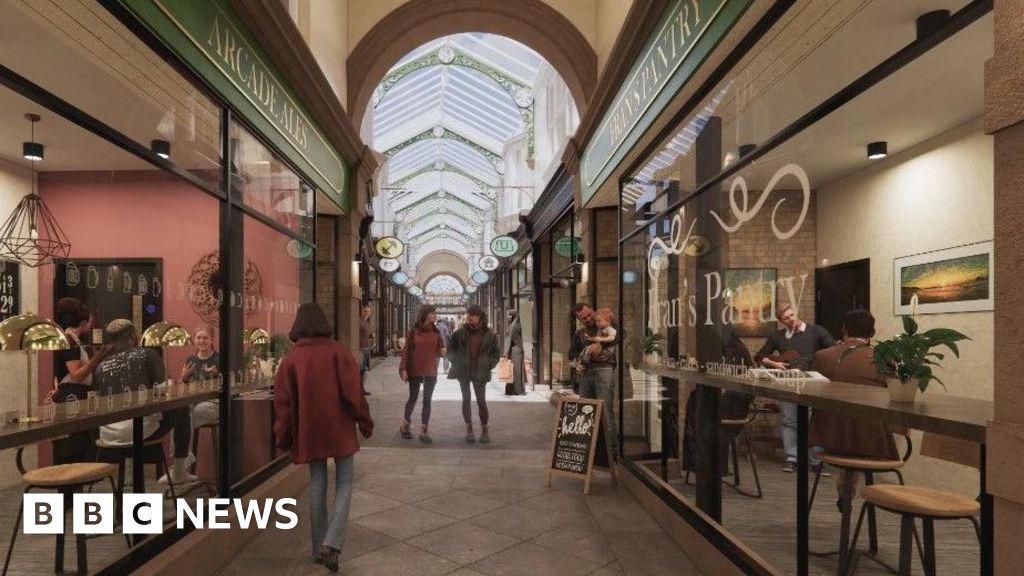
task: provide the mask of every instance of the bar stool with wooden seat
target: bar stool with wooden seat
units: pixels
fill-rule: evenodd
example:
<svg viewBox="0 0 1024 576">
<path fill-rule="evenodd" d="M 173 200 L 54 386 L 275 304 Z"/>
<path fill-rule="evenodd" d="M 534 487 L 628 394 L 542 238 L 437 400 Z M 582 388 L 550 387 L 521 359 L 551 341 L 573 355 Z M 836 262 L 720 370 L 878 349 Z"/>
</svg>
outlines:
<svg viewBox="0 0 1024 576">
<path fill-rule="evenodd" d="M 110 463 L 76 463 L 47 466 L 29 471 L 25 470 L 22 460 L 23 446 L 17 450 L 16 464 L 22 476 L 25 494 L 37 489 L 55 490 L 64 495 L 66 501 L 71 500 L 73 494 L 81 491 L 105 480 L 109 481 L 117 500 L 121 494 L 114 482 L 116 468 Z M 87 534 L 76 534 L 77 574 L 84 575 L 88 572 L 86 546 Z M 21 528 L 23 513 L 23 506 L 19 506 L 4 564 L 2 575 L 6 576 L 18 533 Z M 57 534 L 56 539 L 54 571 L 62 575 L 64 567 L 64 548 L 65 538 L 64 534 Z M 71 506 L 65 506 L 65 513 L 69 510 Z"/>
<path fill-rule="evenodd" d="M 740 428 L 736 434 L 730 434 L 729 451 L 731 455 L 733 478 L 732 482 L 726 484 L 734 489 L 737 493 L 759 499 L 763 497 L 763 493 L 758 472 L 756 456 L 754 452 L 748 427 L 756 418 L 761 411 L 752 401 L 746 417 L 741 419 L 721 419 L 720 424 L 723 429 L 734 428 Z M 738 452 L 738 438 L 740 434 L 744 435 L 746 446 L 746 458 L 749 462 L 754 479 L 756 492 L 750 492 L 740 487 L 741 481 Z"/>
<path fill-rule="evenodd" d="M 905 449 L 901 458 L 896 460 L 846 456 L 822 452 L 817 457 L 823 464 L 838 469 L 850 480 L 841 487 L 838 503 L 842 517 L 840 530 L 839 549 L 826 552 L 810 552 L 815 556 L 839 555 L 839 563 L 838 574 L 845 574 L 848 566 L 850 549 L 849 542 L 852 515 L 854 491 L 854 474 L 861 473 L 864 477 L 866 486 L 874 485 L 874 474 L 891 473 L 896 475 L 900 485 L 905 484 L 901 470 L 913 453 L 913 445 L 908 428 L 894 429 L 894 434 L 904 437 Z M 874 511 L 870 510 L 868 514 L 869 536 L 869 557 L 886 568 L 893 569 L 878 558 L 878 542 L 876 521 Z M 808 515 L 812 507 L 819 484 L 823 466 L 818 466 L 808 505 Z"/>
<path fill-rule="evenodd" d="M 923 527 L 923 549 L 919 543 L 918 550 L 926 576 L 936 575 L 934 520 L 959 520 L 966 519 L 970 521 L 980 542 L 980 504 L 978 500 L 949 492 L 925 487 L 901 485 L 876 485 L 863 487 L 859 493 L 864 500 L 850 550 L 855 550 L 864 516 L 871 514 L 875 507 L 901 515 L 899 560 L 898 575 L 911 575 L 911 539 L 916 536 L 916 519 L 921 518 Z M 980 450 L 977 444 L 936 434 L 925 433 L 920 454 L 976 468 L 980 467 Z M 849 574 L 855 569 L 857 556 L 853 555 L 849 567 Z"/>
<path fill-rule="evenodd" d="M 133 457 L 133 444 L 111 444 L 100 439 L 96 441 L 97 450 L 97 462 L 116 464 L 117 492 L 124 493 L 126 460 Z M 176 498 L 175 488 L 170 474 L 170 470 L 163 444 L 163 436 L 147 440 L 143 443 L 143 464 L 154 464 L 156 468 L 156 477 L 159 478 L 166 473 L 168 480 L 168 490 L 171 498 Z"/>
</svg>

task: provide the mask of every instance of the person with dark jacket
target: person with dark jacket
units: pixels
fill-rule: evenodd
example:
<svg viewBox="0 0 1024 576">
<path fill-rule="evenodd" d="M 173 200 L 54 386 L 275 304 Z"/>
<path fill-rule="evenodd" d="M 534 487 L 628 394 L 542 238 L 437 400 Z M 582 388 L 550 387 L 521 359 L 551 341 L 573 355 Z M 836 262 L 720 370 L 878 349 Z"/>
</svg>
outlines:
<svg viewBox="0 0 1024 576">
<path fill-rule="evenodd" d="M 508 327 L 509 341 L 506 356 L 512 363 L 512 381 L 506 384 L 505 395 L 525 395 L 526 372 L 525 367 L 525 352 L 521 322 L 516 311 L 508 311 Z"/>
<path fill-rule="evenodd" d="M 356 429 L 367 439 L 372 436 L 374 424 L 362 390 L 358 364 L 350 351 L 343 345 L 332 339 L 333 332 L 320 305 L 306 302 L 299 307 L 289 337 L 295 344 L 281 362 L 274 381 L 275 435 L 278 449 L 290 452 L 293 464 L 308 463 L 310 472 L 310 489 L 313 560 L 336 572 L 338 568 L 338 558 L 344 542 L 354 475 L 354 454 L 360 449 Z M 333 458 L 335 465 L 335 495 L 329 519 L 326 505 L 327 483 L 327 458 Z"/>
<path fill-rule="evenodd" d="M 496 335 L 488 328 L 486 313 L 478 306 L 469 306 L 465 323 L 451 336 L 451 350 L 449 358 L 451 362 L 449 377 L 459 380 L 462 394 L 462 410 L 466 428 L 466 442 L 475 442 L 476 438 L 473 431 L 471 405 L 471 388 L 477 399 L 481 430 L 479 441 L 483 443 L 489 443 L 489 433 L 488 428 L 489 414 L 486 402 L 486 387 L 490 380 L 491 372 L 500 360 L 500 351 Z"/>
<path fill-rule="evenodd" d="M 400 433 L 403 438 L 409 439 L 413 437 L 410 430 L 412 413 L 416 403 L 421 385 L 423 389 L 423 403 L 422 408 L 420 441 L 426 444 L 433 443 L 428 431 L 431 409 L 432 395 L 437 382 L 438 360 L 446 355 L 445 342 L 436 327 L 436 308 L 431 305 L 424 305 L 420 308 L 414 328 L 408 332 L 402 352 L 399 370 L 401 379 L 409 384 L 409 397 L 405 405 L 404 418 L 400 427 Z"/>
</svg>

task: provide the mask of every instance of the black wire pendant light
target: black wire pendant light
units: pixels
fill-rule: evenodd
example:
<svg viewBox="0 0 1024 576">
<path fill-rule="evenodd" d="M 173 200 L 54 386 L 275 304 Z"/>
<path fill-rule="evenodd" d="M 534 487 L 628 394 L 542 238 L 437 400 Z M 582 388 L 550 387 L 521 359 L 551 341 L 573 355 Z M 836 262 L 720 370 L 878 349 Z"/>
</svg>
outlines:
<svg viewBox="0 0 1024 576">
<path fill-rule="evenodd" d="M 32 141 L 24 143 L 23 150 L 32 151 L 31 157 L 26 151 L 26 156 L 31 162 L 31 191 L 23 198 L 0 229 L 0 258 L 14 260 L 31 267 L 37 267 L 50 263 L 56 258 L 67 258 L 70 252 L 71 245 L 66 235 L 53 215 L 36 192 L 35 163 L 43 158 L 43 146 L 34 141 L 34 126 L 41 118 L 35 114 L 25 114 L 26 119 L 30 121 L 32 128 Z"/>
</svg>

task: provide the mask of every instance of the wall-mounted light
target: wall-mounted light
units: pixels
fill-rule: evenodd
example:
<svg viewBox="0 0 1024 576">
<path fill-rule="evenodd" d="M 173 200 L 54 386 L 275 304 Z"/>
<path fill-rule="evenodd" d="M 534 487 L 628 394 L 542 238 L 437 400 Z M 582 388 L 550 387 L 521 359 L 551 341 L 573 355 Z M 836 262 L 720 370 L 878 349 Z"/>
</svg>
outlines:
<svg viewBox="0 0 1024 576">
<path fill-rule="evenodd" d="M 41 117 L 37 114 L 29 113 L 24 115 L 31 125 L 31 140 L 23 143 L 23 157 L 28 160 L 33 161 L 42 161 L 44 158 L 44 146 L 34 141 L 34 127 L 36 122 L 40 121 Z"/>
<path fill-rule="evenodd" d="M 155 139 L 151 141 L 151 151 L 158 156 L 164 159 L 169 159 L 170 153 L 170 142 L 160 139 Z"/>
<path fill-rule="evenodd" d="M 354 256 L 353 261 L 356 264 L 361 264 L 363 260 L 362 259 L 361 253 L 357 252 Z"/>
<path fill-rule="evenodd" d="M 887 156 L 887 142 L 883 141 L 878 141 L 867 144 L 867 158 L 873 160 L 880 159 Z"/>
</svg>

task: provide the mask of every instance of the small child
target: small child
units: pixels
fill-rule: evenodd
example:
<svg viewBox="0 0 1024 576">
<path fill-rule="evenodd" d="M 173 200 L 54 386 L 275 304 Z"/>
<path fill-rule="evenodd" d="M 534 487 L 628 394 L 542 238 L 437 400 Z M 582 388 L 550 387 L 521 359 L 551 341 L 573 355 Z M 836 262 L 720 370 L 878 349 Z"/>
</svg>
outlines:
<svg viewBox="0 0 1024 576">
<path fill-rule="evenodd" d="M 601 344 L 602 350 L 597 356 L 603 355 L 603 345 L 613 343 L 616 338 L 617 332 L 612 325 L 614 321 L 614 314 L 610 308 L 600 308 L 595 313 L 595 323 L 598 329 L 597 334 L 586 339 L 592 344 Z M 597 358 L 591 354 L 591 346 L 587 346 L 582 355 L 582 359 L 584 363 L 588 363 Z"/>
</svg>

